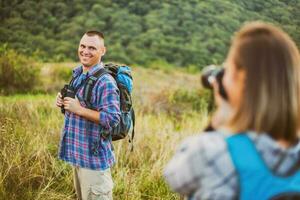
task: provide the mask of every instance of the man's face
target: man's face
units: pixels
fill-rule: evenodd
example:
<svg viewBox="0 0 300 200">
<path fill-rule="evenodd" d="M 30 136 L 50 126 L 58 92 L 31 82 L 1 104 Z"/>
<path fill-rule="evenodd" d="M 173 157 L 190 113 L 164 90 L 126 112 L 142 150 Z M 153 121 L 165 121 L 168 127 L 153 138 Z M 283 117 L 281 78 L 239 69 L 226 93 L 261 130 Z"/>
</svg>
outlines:
<svg viewBox="0 0 300 200">
<path fill-rule="evenodd" d="M 105 49 L 103 40 L 98 37 L 97 35 L 93 36 L 89 36 L 85 34 L 81 39 L 79 45 L 78 50 L 78 54 L 80 61 L 84 67 L 90 67 L 95 65 L 99 63 L 101 59 L 105 52 Z"/>
</svg>

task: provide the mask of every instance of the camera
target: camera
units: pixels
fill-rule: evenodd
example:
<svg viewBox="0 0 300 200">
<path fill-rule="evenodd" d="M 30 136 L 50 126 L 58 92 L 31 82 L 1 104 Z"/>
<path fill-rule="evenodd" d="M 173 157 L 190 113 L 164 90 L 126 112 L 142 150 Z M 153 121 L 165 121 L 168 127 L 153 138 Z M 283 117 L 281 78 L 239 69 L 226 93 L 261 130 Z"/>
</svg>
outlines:
<svg viewBox="0 0 300 200">
<path fill-rule="evenodd" d="M 74 88 L 66 84 L 61 90 L 62 99 L 64 99 L 66 97 L 75 98 L 75 93 Z M 62 104 L 61 111 L 64 115 L 65 111 L 64 107 Z"/>
<path fill-rule="evenodd" d="M 216 80 L 219 87 L 219 93 L 226 101 L 228 98 L 228 97 L 224 87 L 222 81 L 225 71 L 226 70 L 222 67 L 214 65 L 211 65 L 204 67 L 201 73 L 201 82 L 203 86 L 204 87 L 208 89 L 213 89 L 212 82 L 214 79 Z"/>
</svg>

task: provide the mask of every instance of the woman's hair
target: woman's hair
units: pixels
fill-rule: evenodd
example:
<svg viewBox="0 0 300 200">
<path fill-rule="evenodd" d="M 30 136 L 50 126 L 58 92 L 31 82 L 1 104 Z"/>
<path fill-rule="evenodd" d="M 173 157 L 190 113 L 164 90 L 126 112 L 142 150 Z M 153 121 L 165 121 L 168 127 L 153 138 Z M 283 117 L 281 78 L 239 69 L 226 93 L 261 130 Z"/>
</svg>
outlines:
<svg viewBox="0 0 300 200">
<path fill-rule="evenodd" d="M 300 58 L 298 48 L 289 36 L 285 32 L 280 29 L 268 24 L 260 22 L 253 22 L 245 25 L 237 32 L 233 40 L 230 52 L 233 56 L 233 60 L 234 64 L 238 70 L 244 70 L 246 74 L 245 86 L 243 92 L 241 105 L 234 114 L 230 123 L 234 131 L 239 131 L 252 130 L 260 133 L 265 132 L 275 139 L 284 139 L 292 143 L 297 140 L 297 132 L 299 128 L 300 116 Z"/>
</svg>

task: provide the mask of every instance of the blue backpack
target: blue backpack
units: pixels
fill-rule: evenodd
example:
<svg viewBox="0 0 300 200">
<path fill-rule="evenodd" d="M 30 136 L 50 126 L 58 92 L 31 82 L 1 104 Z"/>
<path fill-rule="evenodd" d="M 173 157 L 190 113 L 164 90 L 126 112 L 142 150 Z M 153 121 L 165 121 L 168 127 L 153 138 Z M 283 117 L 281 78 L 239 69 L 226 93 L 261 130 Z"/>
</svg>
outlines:
<svg viewBox="0 0 300 200">
<path fill-rule="evenodd" d="M 230 154 L 239 177 L 240 187 L 240 192 L 239 199 L 244 200 L 300 200 L 300 170 L 299 167 L 293 175 L 285 177 L 280 177 L 273 174 L 268 168 L 261 157 L 255 146 L 249 137 L 245 134 L 239 134 L 230 137 L 226 139 L 228 146 Z"/>
<path fill-rule="evenodd" d="M 102 75 L 107 73 L 111 75 L 115 80 L 117 84 L 118 88 L 120 92 L 120 105 L 121 117 L 120 122 L 117 126 L 113 128 L 112 132 L 108 133 L 102 133 L 102 136 L 107 137 L 111 137 L 113 141 L 114 141 L 126 138 L 126 137 L 132 128 L 131 136 L 130 134 L 129 141 L 131 143 L 133 143 L 134 134 L 135 119 L 135 115 L 132 104 L 132 99 L 131 94 L 133 86 L 133 82 L 131 74 L 131 69 L 127 66 L 114 64 L 112 63 L 104 64 L 104 68 L 96 72 L 86 81 L 83 92 L 83 99 L 88 108 L 93 109 L 90 102 L 91 102 L 92 90 L 96 82 Z M 131 149 L 134 147 L 131 145 Z"/>
</svg>

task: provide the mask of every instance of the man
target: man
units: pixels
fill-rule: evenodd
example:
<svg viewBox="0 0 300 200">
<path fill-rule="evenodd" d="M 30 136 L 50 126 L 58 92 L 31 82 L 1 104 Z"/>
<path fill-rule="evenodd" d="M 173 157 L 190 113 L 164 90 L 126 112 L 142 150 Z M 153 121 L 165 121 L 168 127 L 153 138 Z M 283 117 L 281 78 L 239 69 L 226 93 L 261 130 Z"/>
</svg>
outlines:
<svg viewBox="0 0 300 200">
<path fill-rule="evenodd" d="M 92 91 L 91 104 L 95 109 L 88 109 L 83 98 L 84 82 L 92 75 L 102 68 L 101 57 L 105 54 L 106 50 L 104 43 L 104 37 L 101 32 L 93 31 L 88 31 L 82 36 L 78 49 L 78 54 L 81 65 L 73 70 L 73 80 L 70 84 L 74 89 L 76 94 L 75 98 L 66 97 L 62 99 L 61 93 L 58 93 L 56 103 L 58 107 L 64 107 L 65 111 L 65 121 L 60 145 L 59 158 L 73 165 L 74 171 L 74 183 L 78 199 L 83 200 L 96 199 L 111 200 L 113 184 L 110 168 L 115 162 L 114 154 L 112 148 L 111 139 L 104 138 L 101 134 L 104 131 L 108 132 L 119 123 L 120 119 L 119 90 L 113 77 L 106 73 L 98 78 Z"/>
</svg>

